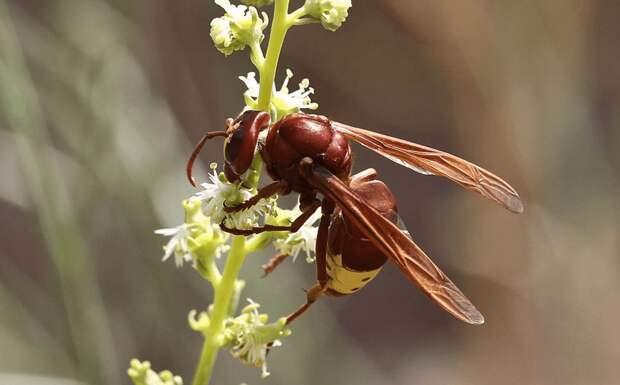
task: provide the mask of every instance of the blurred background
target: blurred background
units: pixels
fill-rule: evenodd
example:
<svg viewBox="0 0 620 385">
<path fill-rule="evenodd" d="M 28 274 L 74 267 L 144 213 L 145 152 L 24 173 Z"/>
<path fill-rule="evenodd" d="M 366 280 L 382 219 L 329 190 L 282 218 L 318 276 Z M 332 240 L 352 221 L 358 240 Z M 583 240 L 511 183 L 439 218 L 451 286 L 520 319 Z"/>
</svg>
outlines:
<svg viewBox="0 0 620 385">
<path fill-rule="evenodd" d="M 527 384 L 619 384 L 620 250 L 620 2 L 609 0 L 551 0 L 537 1 L 355 0 L 348 22 L 334 35 L 316 26 L 293 29 L 287 39 L 280 69 L 291 68 L 298 77 L 310 77 L 322 115 L 455 153 L 506 178 L 526 201 L 526 212 L 518 217 L 442 179 L 420 176 L 356 145 L 356 170 L 374 166 L 398 197 L 401 214 L 417 241 L 486 315 L 486 325 L 477 328 L 457 322 L 422 295 L 391 265 L 361 293 L 345 298 L 323 300 L 294 326 L 294 334 L 269 356 L 272 376 L 261 382 L 257 369 L 243 367 L 226 353 L 219 356 L 214 384 L 426 384 L 518 385 Z M 153 230 L 182 222 L 181 200 L 193 193 L 184 179 L 184 161 L 204 131 L 218 129 L 241 109 L 243 85 L 236 77 L 253 70 L 245 53 L 225 58 L 214 49 L 209 34 L 209 21 L 223 12 L 209 0 L 0 0 L 0 384 L 129 384 L 125 372 L 130 358 L 149 359 L 157 369 L 170 369 L 190 383 L 202 339 L 187 327 L 187 312 L 211 302 L 210 287 L 188 267 L 177 270 L 172 262 L 161 264 L 163 240 Z M 287 314 L 305 299 L 302 289 L 312 285 L 315 268 L 302 260 L 287 264 L 263 281 L 258 267 L 268 259 L 271 250 L 249 259 L 241 276 L 247 280 L 246 294 L 274 316 Z M 221 159 L 221 143 L 215 142 L 203 152 L 202 167 Z"/>
</svg>

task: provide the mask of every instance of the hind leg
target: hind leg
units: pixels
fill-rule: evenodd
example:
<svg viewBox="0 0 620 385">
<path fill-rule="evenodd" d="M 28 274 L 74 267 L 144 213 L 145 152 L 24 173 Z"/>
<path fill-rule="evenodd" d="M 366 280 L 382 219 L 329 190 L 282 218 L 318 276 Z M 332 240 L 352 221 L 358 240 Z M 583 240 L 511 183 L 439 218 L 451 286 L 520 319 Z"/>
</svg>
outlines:
<svg viewBox="0 0 620 385">
<path fill-rule="evenodd" d="M 281 253 L 275 255 L 266 263 L 261 266 L 263 270 L 263 278 L 264 278 L 271 273 L 282 263 L 287 259 L 290 255 L 286 253 Z"/>
<path fill-rule="evenodd" d="M 301 306 L 294 312 L 287 317 L 287 323 L 288 325 L 308 310 L 308 308 L 326 292 L 329 279 L 326 260 L 328 236 L 328 231 L 334 207 L 333 203 L 323 199 L 322 210 L 322 216 L 319 226 L 316 244 L 316 256 L 317 282 L 312 288 L 307 291 L 306 299 L 306 303 Z"/>
</svg>

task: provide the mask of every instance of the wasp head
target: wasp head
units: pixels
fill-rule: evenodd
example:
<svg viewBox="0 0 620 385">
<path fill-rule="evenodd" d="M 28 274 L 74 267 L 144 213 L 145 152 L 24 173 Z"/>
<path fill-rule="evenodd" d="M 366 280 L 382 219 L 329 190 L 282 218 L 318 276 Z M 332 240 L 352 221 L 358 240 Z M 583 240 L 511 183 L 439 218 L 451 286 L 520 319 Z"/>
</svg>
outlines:
<svg viewBox="0 0 620 385">
<path fill-rule="evenodd" d="M 227 179 L 231 182 L 236 182 L 249 168 L 252 162 L 255 152 L 260 132 L 269 126 L 270 118 L 269 113 L 251 110 L 243 112 L 236 120 L 228 119 L 226 132 L 227 136 L 224 147 L 225 163 L 224 173 Z"/>
<path fill-rule="evenodd" d="M 240 178 L 250 167 L 254 156 L 260 132 L 264 129 L 268 128 L 270 121 L 270 114 L 260 111 L 249 110 L 242 113 L 234 120 L 230 118 L 226 120 L 226 130 L 207 133 L 196 146 L 192 154 L 187 163 L 186 170 L 189 181 L 193 186 L 197 186 L 192 174 L 193 165 L 203 147 L 208 140 L 215 137 L 225 137 L 224 153 L 225 157 L 225 162 L 224 173 L 229 182 L 237 182 Z"/>
</svg>

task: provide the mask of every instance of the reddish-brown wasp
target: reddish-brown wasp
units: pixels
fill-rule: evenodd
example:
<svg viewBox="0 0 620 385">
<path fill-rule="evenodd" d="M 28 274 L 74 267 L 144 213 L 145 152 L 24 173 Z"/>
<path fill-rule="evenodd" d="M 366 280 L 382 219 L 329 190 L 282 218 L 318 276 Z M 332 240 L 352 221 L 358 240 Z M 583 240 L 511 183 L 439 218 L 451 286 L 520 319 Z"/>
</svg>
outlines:
<svg viewBox="0 0 620 385">
<path fill-rule="evenodd" d="M 352 161 L 350 139 L 422 174 L 443 176 L 500 204 L 512 212 L 522 213 L 523 205 L 516 191 L 499 177 L 469 162 L 447 153 L 396 138 L 332 121 L 323 116 L 299 113 L 288 115 L 272 125 L 268 113 L 256 111 L 245 111 L 236 120 L 228 119 L 226 131 L 207 133 L 197 146 L 187 164 L 188 179 L 195 185 L 191 172 L 194 161 L 207 140 L 217 136 L 225 137 L 225 175 L 230 182 L 238 181 L 249 168 L 257 146 L 268 171 L 274 182 L 260 189 L 256 195 L 240 205 L 224 208 L 228 212 L 236 212 L 253 206 L 261 200 L 277 194 L 286 195 L 293 191 L 298 192 L 302 213 L 289 227 L 267 225 L 247 230 L 232 229 L 220 224 L 223 230 L 233 234 L 248 235 L 268 231 L 297 231 L 317 209 L 322 209 L 316 244 L 317 284 L 307 292 L 307 302 L 287 318 L 292 322 L 323 294 L 335 296 L 347 295 L 356 292 L 375 276 L 387 260 L 393 262 L 408 278 L 441 307 L 460 320 L 473 324 L 484 323 L 484 317 L 465 296 L 414 242 L 399 220 L 394 197 L 386 185 L 376 178 L 376 172 L 370 169 L 356 175 L 351 175 Z M 259 142 L 259 133 L 268 130 L 265 140 Z M 283 257 L 279 257 L 271 266 L 275 266 Z M 317 193 L 322 194 L 322 201 L 317 199 Z"/>
</svg>

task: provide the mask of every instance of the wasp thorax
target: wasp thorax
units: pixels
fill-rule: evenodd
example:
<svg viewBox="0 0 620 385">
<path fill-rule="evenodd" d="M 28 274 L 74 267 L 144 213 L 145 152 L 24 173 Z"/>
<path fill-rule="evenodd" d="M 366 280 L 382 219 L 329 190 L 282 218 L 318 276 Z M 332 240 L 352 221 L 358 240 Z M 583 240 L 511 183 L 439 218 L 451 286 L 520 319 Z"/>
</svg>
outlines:
<svg viewBox="0 0 620 385">
<path fill-rule="evenodd" d="M 236 182 L 249 168 L 253 159 L 260 132 L 268 127 L 270 120 L 269 114 L 261 111 L 244 111 L 236 120 L 227 120 L 227 137 L 224 148 L 225 164 L 224 170 L 226 178 L 231 182 Z"/>
</svg>

